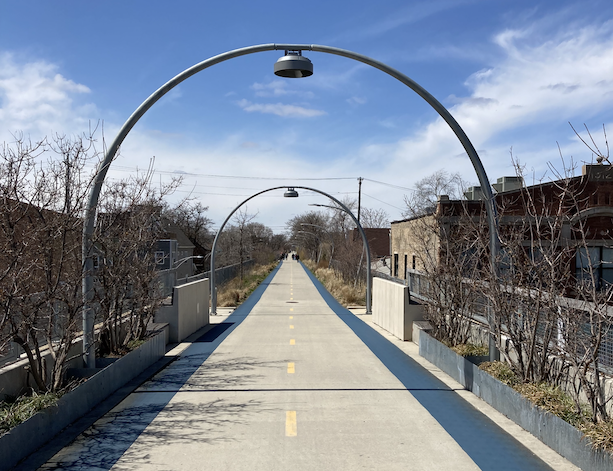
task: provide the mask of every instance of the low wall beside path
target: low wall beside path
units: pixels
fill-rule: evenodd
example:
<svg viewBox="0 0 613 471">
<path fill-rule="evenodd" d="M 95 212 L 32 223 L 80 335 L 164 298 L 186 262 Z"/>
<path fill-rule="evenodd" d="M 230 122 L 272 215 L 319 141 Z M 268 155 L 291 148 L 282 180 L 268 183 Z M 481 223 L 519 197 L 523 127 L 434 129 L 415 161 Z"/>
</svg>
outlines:
<svg viewBox="0 0 613 471">
<path fill-rule="evenodd" d="M 178 343 L 199 329 L 209 324 L 209 278 L 199 280 L 174 287 L 173 292 L 172 301 L 170 305 L 163 305 L 159 307 L 155 315 L 155 323 L 168 323 L 170 327 L 169 334 L 169 343 Z"/>
<path fill-rule="evenodd" d="M 56 405 L 47 408 L 37 413 L 5 434 L 0 439 L 0 471 L 7 471 L 46 443 L 70 424 L 84 415 L 98 404 L 138 375 L 147 368 L 165 355 L 166 345 L 165 339 L 167 326 L 164 327 L 145 343 L 131 352 L 102 368 L 95 369 L 95 373 L 71 391 L 60 397 Z"/>
<path fill-rule="evenodd" d="M 424 313 L 423 306 L 415 303 L 411 303 L 409 289 L 406 285 L 376 277 L 373 279 L 372 296 L 372 308 L 373 322 L 403 341 L 408 341 L 412 340 L 413 322 L 422 320 Z"/>
</svg>

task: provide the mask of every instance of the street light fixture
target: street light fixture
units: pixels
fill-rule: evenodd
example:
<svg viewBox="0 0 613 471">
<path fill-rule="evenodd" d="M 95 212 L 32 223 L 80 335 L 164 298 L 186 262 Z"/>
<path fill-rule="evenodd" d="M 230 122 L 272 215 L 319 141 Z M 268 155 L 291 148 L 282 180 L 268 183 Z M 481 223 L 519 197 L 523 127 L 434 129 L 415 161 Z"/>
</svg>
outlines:
<svg viewBox="0 0 613 471">
<path fill-rule="evenodd" d="M 308 77 L 313 74 L 313 64 L 309 59 L 303 56 L 301 50 L 286 50 L 284 56 L 278 59 L 274 66 L 274 74 L 281 77 L 288 78 L 299 78 Z"/>
</svg>

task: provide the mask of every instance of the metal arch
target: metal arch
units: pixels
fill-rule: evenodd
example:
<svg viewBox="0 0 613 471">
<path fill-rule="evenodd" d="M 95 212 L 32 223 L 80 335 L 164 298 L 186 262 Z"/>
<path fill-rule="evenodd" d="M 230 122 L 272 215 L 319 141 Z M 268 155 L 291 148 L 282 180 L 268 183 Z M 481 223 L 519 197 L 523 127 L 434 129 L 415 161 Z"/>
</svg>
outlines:
<svg viewBox="0 0 613 471">
<path fill-rule="evenodd" d="M 301 186 L 290 186 L 289 187 L 296 189 L 301 189 L 315 192 L 327 197 L 333 201 L 352 218 L 358 229 L 362 238 L 364 247 L 366 251 L 366 274 L 367 278 L 366 291 L 366 314 L 372 314 L 372 285 L 370 249 L 366 235 L 361 225 L 353 213 L 342 202 L 330 195 L 320 190 L 314 188 Z M 254 194 L 243 201 L 236 207 L 230 213 L 221 225 L 214 239 L 211 251 L 210 264 L 210 280 L 211 302 L 211 314 L 215 315 L 217 312 L 217 295 L 215 287 L 215 253 L 219 237 L 228 222 L 238 209 L 252 199 L 264 193 L 280 189 L 287 189 L 288 186 L 280 186 L 267 189 Z"/>
<path fill-rule="evenodd" d="M 83 277 L 82 292 L 84 300 L 83 317 L 83 354 L 87 368 L 95 368 L 95 354 L 93 333 L 94 317 L 91 306 L 93 283 L 91 274 L 93 267 L 91 238 L 94 231 L 96 209 L 101 189 L 109 168 L 126 136 L 140 119 L 160 98 L 189 77 L 216 64 L 241 56 L 255 53 L 276 50 L 306 50 L 342 56 L 364 63 L 382 71 L 402 82 L 424 99 L 447 123 L 460 141 L 467 153 L 477 174 L 485 199 L 490 239 L 491 269 L 496 276 L 495 261 L 499 251 L 499 243 L 497 227 L 497 217 L 493 194 L 485 170 L 477 153 L 467 136 L 457 122 L 441 103 L 422 87 L 407 76 L 381 62 L 360 54 L 343 49 L 320 45 L 278 44 L 271 43 L 240 48 L 214 56 L 185 70 L 167 82 L 146 99 L 134 112 L 124 124 L 108 149 L 102 162 L 99 164 L 90 194 L 84 220 L 82 242 Z"/>
</svg>

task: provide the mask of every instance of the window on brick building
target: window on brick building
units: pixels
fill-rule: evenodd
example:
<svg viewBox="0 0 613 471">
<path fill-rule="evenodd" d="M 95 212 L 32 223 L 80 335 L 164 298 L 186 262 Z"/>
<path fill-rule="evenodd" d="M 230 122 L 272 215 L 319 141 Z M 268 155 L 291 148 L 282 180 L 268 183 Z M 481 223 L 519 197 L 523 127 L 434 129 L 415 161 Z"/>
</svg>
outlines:
<svg viewBox="0 0 613 471">
<path fill-rule="evenodd" d="M 586 282 L 591 284 L 592 280 L 592 272 L 593 274 L 593 279 L 598 285 L 597 287 L 600 289 L 607 285 L 613 284 L 613 248 L 609 247 L 595 246 L 597 247 L 583 247 L 578 250 L 576 254 L 576 277 L 578 282 Z"/>
</svg>

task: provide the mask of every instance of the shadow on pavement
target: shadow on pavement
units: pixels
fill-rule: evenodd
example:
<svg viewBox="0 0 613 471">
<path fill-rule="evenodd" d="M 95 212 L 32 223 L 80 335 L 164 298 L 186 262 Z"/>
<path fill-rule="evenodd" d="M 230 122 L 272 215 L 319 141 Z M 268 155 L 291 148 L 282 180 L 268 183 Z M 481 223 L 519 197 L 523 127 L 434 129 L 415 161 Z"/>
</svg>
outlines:
<svg viewBox="0 0 613 471">
<path fill-rule="evenodd" d="M 236 402 L 215 398 L 207 402 L 196 404 L 185 401 L 170 401 L 171 393 L 158 393 L 154 395 L 139 395 L 138 404 L 127 404 L 112 411 L 87 430 L 70 448 L 65 450 L 41 468 L 45 470 L 52 469 L 75 470 L 110 470 L 114 465 L 116 469 L 131 469 L 116 463 L 120 460 L 130 463 L 147 464 L 150 447 L 159 446 L 162 442 L 165 446 L 195 442 L 204 445 L 233 439 L 224 434 L 224 425 L 242 423 L 247 414 L 265 411 L 262 403 L 258 401 Z"/>
<path fill-rule="evenodd" d="M 69 447 L 65 448 L 39 469 L 84 470 L 106 471 L 112 469 L 131 469 L 115 464 L 123 457 L 129 462 L 136 459 L 145 464 L 148 458 L 147 450 L 156 443 L 196 442 L 205 444 L 221 440 L 232 440 L 223 434 L 223 425 L 240 422 L 245 413 L 257 413 L 267 410 L 259 401 L 233 402 L 217 398 L 198 404 L 185 401 L 172 401 L 179 389 L 188 392 L 191 387 L 219 389 L 248 383 L 258 376 L 244 373 L 257 368 L 276 366 L 244 358 L 231 361 L 216 361 L 200 369 L 203 364 L 223 341 L 247 317 L 278 271 L 278 265 L 242 305 L 235 310 L 219 328 L 214 327 L 201 337 L 165 368 L 76 438 Z M 237 376 L 221 379 L 221 372 L 238 371 Z"/>
<path fill-rule="evenodd" d="M 456 394 L 448 394 L 449 388 L 442 382 L 398 348 L 336 301 L 308 269 L 304 269 L 325 301 L 336 314 L 364 343 L 379 359 L 402 383 L 413 396 L 440 424 L 482 470 L 510 471 L 523 470 L 552 470 L 549 466 L 496 424 Z"/>
</svg>

